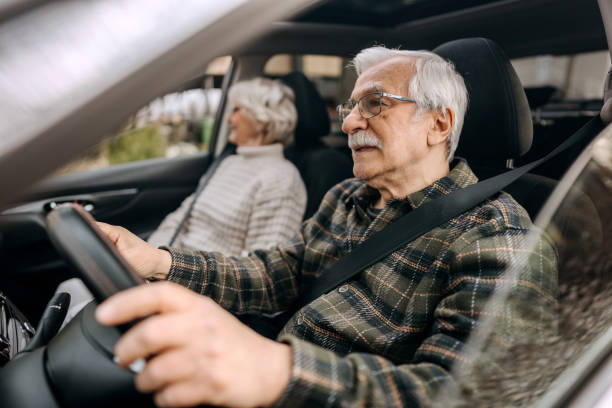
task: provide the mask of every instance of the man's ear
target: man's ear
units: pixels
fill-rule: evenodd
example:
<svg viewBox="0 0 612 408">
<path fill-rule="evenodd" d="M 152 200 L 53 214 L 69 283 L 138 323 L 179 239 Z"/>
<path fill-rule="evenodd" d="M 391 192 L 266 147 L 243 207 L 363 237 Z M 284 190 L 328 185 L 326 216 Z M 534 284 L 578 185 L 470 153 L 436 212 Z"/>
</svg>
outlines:
<svg viewBox="0 0 612 408">
<path fill-rule="evenodd" d="M 451 109 L 447 108 L 445 112 L 438 110 L 433 112 L 431 128 L 428 133 L 427 139 L 428 145 L 433 146 L 447 141 L 450 136 L 455 119 L 454 113 Z"/>
</svg>

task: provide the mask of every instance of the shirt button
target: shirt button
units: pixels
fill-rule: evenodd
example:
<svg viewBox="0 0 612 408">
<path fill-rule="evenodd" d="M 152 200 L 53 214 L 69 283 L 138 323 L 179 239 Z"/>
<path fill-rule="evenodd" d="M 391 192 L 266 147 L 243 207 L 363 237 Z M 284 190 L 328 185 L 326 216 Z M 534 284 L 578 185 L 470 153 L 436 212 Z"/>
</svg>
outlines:
<svg viewBox="0 0 612 408">
<path fill-rule="evenodd" d="M 339 293 L 343 293 L 347 291 L 348 290 L 348 286 L 347 285 L 343 285 L 338 289 Z"/>
<path fill-rule="evenodd" d="M 300 315 L 298 318 L 297 316 L 297 322 L 296 320 L 297 325 L 302 325 L 303 323 L 303 319 Z"/>
</svg>

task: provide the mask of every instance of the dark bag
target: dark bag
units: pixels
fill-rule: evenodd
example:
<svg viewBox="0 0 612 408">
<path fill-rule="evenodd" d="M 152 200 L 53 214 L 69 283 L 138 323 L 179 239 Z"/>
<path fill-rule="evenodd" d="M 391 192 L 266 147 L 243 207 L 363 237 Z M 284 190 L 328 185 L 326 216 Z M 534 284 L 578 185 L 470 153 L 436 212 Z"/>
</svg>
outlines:
<svg viewBox="0 0 612 408">
<path fill-rule="evenodd" d="M 35 330 L 28 320 L 4 294 L 0 291 L 0 367 L 9 361 L 19 352 L 25 348 L 35 334 Z"/>
</svg>

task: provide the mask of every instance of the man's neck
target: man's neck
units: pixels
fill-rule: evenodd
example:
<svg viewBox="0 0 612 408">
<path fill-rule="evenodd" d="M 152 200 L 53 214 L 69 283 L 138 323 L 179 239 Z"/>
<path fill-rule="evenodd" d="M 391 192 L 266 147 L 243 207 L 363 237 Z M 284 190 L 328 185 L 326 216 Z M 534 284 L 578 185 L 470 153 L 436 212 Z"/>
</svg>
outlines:
<svg viewBox="0 0 612 408">
<path fill-rule="evenodd" d="M 395 198 L 402 199 L 415 192 L 419 191 L 432 184 L 437 180 L 448 175 L 450 170 L 447 161 L 442 165 L 425 167 L 414 167 L 388 173 L 367 181 L 368 185 L 376 189 L 380 193 L 380 197 L 374 205 L 374 208 L 383 208 L 387 202 Z"/>
</svg>

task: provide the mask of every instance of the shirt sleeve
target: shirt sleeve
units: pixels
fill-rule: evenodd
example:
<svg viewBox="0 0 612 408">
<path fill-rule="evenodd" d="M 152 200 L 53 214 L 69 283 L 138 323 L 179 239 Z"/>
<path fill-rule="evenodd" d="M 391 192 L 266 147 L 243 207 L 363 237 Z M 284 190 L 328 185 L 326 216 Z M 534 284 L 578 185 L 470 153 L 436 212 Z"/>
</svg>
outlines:
<svg viewBox="0 0 612 408">
<path fill-rule="evenodd" d="M 168 276 L 168 280 L 178 283 L 196 292 L 210 297 L 226 309 L 237 314 L 246 313 L 273 313 L 286 310 L 291 306 L 299 294 L 300 274 L 305 245 L 303 232 L 304 224 L 296 235 L 286 244 L 267 250 L 257 250 L 246 257 L 229 257 L 217 252 L 202 252 L 163 247 L 172 254 L 172 265 Z"/>
<path fill-rule="evenodd" d="M 248 224 L 244 247 L 248 250 L 261 249 L 267 249 L 276 244 L 288 241 L 299 229 L 306 205 L 306 193 L 304 185 L 296 171 L 295 177 L 286 177 L 277 180 L 271 179 L 262 184 L 256 193 Z"/>
<path fill-rule="evenodd" d="M 470 333 L 477 326 L 477 320 L 486 315 L 492 317 L 494 322 L 488 337 L 503 342 L 504 346 L 520 338 L 525 341 L 525 333 L 534 333 L 534 338 L 546 331 L 556 304 L 556 256 L 552 247 L 542 239 L 530 250 L 521 249 L 525 239 L 525 231 L 509 231 L 469 242 L 461 248 L 448 252 L 453 258 L 448 280 L 440 287 L 431 289 L 442 294 L 435 306 L 434 319 L 431 329 L 410 361 L 393 361 L 380 355 L 357 352 L 342 355 L 290 335 L 281 336 L 280 340 L 291 345 L 293 352 L 293 371 L 290 383 L 277 403 L 276 407 L 334 407 L 357 406 L 411 407 L 432 406 L 438 403 L 443 393 L 457 388 L 457 382 L 451 375 L 451 370 L 472 365 L 479 358 L 461 351 Z M 490 304 L 492 292 L 503 285 L 509 290 L 496 307 Z M 402 342 L 398 339 L 380 339 L 381 342 Z M 308 324 L 304 315 L 300 324 Z"/>
</svg>

